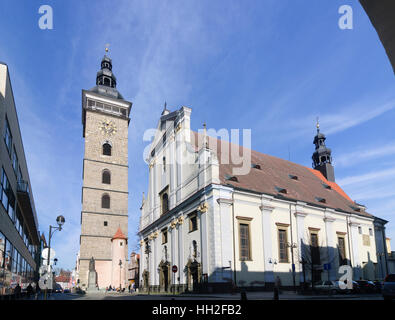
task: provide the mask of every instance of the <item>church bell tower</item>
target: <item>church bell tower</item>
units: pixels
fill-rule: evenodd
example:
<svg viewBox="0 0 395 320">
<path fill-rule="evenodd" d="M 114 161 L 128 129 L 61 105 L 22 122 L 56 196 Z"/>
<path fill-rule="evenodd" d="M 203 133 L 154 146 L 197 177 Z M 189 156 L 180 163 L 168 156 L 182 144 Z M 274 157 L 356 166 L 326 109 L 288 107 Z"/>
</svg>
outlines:
<svg viewBox="0 0 395 320">
<path fill-rule="evenodd" d="M 312 156 L 313 164 L 313 169 L 320 171 L 323 175 L 328 181 L 335 182 L 334 169 L 332 162 L 331 149 L 325 146 L 325 142 L 326 138 L 324 134 L 320 133 L 320 128 L 318 120 L 317 123 L 317 134 L 314 139 L 313 143 L 315 146 L 315 151 Z"/>
<path fill-rule="evenodd" d="M 113 274 L 121 275 L 122 287 L 126 287 L 127 238 L 117 242 L 119 246 L 123 246 L 122 250 L 117 250 L 117 262 L 113 262 L 114 252 L 114 236 L 120 233 L 128 235 L 128 130 L 132 103 L 125 100 L 116 87 L 117 81 L 112 71 L 112 60 L 107 56 L 108 48 L 101 62 L 101 66 L 96 76 L 96 86 L 89 90 L 82 90 L 82 113 L 83 135 L 85 142 L 85 146 L 83 162 L 83 176 L 82 199 L 79 274 L 80 286 L 85 289 L 88 284 L 89 263 L 93 256 L 97 276 L 97 283 L 100 290 L 113 284 Z M 125 254 L 125 257 L 120 257 L 120 252 Z M 119 266 L 120 259 L 125 263 Z"/>
</svg>

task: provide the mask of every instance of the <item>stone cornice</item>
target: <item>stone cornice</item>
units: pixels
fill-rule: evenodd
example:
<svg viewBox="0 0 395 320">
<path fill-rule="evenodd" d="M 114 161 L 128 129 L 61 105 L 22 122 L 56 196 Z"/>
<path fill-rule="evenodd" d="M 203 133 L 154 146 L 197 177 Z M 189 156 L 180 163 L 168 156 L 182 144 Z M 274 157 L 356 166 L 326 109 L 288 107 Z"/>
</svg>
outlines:
<svg viewBox="0 0 395 320">
<path fill-rule="evenodd" d="M 297 211 L 294 213 L 295 217 L 299 217 L 303 218 L 307 216 L 307 213 L 305 212 Z"/>
<path fill-rule="evenodd" d="M 102 191 L 107 192 L 111 192 L 120 193 L 129 194 L 129 192 L 125 191 L 116 190 L 108 189 L 99 188 L 84 186 L 81 187 L 84 189 L 88 189 Z"/>
<path fill-rule="evenodd" d="M 231 205 L 233 204 L 233 200 L 231 199 L 222 198 L 218 198 L 217 201 L 218 204 L 226 204 Z"/>
<path fill-rule="evenodd" d="M 124 167 L 128 168 L 129 166 L 127 165 L 116 163 L 103 161 L 97 160 L 86 158 L 82 159 L 85 161 L 88 161 L 102 163 L 107 165 L 111 165 Z"/>
<path fill-rule="evenodd" d="M 272 212 L 275 208 L 276 207 L 265 205 L 260 205 L 259 208 L 262 212 L 267 211 L 268 211 Z"/>
<path fill-rule="evenodd" d="M 250 221 L 254 218 L 251 217 L 237 216 L 236 215 L 236 219 L 241 220 Z"/>
<path fill-rule="evenodd" d="M 323 221 L 324 220 L 326 222 L 332 222 L 336 221 L 336 219 L 331 217 L 324 217 Z"/>
<path fill-rule="evenodd" d="M 360 223 L 356 222 L 349 222 L 349 226 L 352 227 L 359 227 L 360 225 Z"/>
</svg>

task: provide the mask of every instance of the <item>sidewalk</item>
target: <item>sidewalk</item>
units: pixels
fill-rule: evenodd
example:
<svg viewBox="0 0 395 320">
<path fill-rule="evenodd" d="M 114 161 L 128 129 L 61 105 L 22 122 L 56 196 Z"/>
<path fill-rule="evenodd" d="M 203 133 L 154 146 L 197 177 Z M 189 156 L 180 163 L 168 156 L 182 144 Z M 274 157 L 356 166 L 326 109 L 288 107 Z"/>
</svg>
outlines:
<svg viewBox="0 0 395 320">
<path fill-rule="evenodd" d="M 283 291 L 279 295 L 279 300 L 338 300 L 361 299 L 359 298 L 369 299 L 369 297 L 376 298 L 381 295 L 377 294 L 368 295 L 350 294 L 334 294 L 304 295 L 296 293 L 293 291 Z M 189 298 L 206 298 L 226 300 L 241 300 L 241 294 L 239 293 L 232 294 L 228 293 L 212 293 L 214 294 L 207 293 L 203 294 L 189 293 L 184 293 L 176 295 L 170 294 L 161 294 L 157 293 L 155 296 L 171 297 L 188 299 Z M 274 300 L 274 293 L 270 291 L 263 291 L 261 292 L 246 292 L 247 300 Z M 136 295 L 149 297 L 149 295 L 141 293 Z"/>
</svg>

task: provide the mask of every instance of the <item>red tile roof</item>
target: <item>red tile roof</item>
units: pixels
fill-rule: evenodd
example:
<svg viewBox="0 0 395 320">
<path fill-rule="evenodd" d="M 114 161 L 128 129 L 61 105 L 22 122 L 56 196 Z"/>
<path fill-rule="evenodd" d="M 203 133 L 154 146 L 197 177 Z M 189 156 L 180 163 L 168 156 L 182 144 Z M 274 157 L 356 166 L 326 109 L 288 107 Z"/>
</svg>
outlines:
<svg viewBox="0 0 395 320">
<path fill-rule="evenodd" d="M 230 185 L 234 187 L 251 191 L 305 202 L 319 206 L 331 208 L 362 215 L 372 217 L 371 215 L 365 212 L 354 210 L 357 206 L 343 190 L 334 182 L 328 181 L 319 171 L 285 160 L 242 147 L 226 141 L 208 137 L 209 147 L 212 150 L 216 150 L 219 166 L 220 183 L 223 185 Z M 236 175 L 237 181 L 229 180 L 229 177 L 235 176 L 232 170 L 237 167 L 241 167 L 241 165 L 237 165 L 232 162 L 229 153 L 230 145 L 233 148 L 238 149 L 240 157 L 247 152 L 251 152 L 251 164 L 257 164 L 261 169 L 251 168 L 247 174 L 243 175 Z M 195 146 L 196 150 L 202 145 L 203 135 L 199 133 L 191 131 L 191 141 Z M 289 176 L 297 176 L 297 179 L 293 179 Z M 285 192 L 280 192 L 278 191 L 285 188 Z M 325 187 L 325 185 L 330 186 L 330 188 Z"/>
<path fill-rule="evenodd" d="M 112 240 L 117 239 L 124 239 L 126 240 L 127 238 L 123 233 L 120 228 L 120 226 L 117 231 L 113 237 Z"/>
<path fill-rule="evenodd" d="M 60 282 L 68 282 L 70 281 L 70 277 L 69 277 L 62 275 L 58 275 L 60 276 L 55 277 L 55 281 L 59 283 Z"/>
</svg>

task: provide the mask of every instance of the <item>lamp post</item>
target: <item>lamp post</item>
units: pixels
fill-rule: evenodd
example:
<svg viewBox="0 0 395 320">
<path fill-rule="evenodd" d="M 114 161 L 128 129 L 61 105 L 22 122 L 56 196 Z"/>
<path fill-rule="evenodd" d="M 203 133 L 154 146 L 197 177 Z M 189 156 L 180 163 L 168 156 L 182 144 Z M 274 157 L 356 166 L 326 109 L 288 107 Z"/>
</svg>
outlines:
<svg viewBox="0 0 395 320">
<path fill-rule="evenodd" d="M 296 293 L 296 288 L 295 271 L 294 254 L 293 250 L 297 248 L 297 244 L 295 243 L 291 243 L 287 242 L 287 244 L 286 244 L 288 248 L 291 248 L 291 252 L 292 268 L 293 284 L 294 290 Z"/>
<path fill-rule="evenodd" d="M 151 250 L 148 240 L 146 243 L 145 254 L 147 254 L 147 267 L 148 271 L 147 269 L 148 274 L 147 281 L 148 290 L 148 294 L 150 294 L 149 276 L 149 269 L 150 271 L 149 264 L 149 255 L 151 251 Z"/>
<path fill-rule="evenodd" d="M 52 236 L 57 230 L 61 231 L 62 229 L 62 227 L 65 222 L 65 218 L 61 215 L 56 218 L 56 221 L 58 225 L 58 227 L 55 227 L 50 225 L 49 228 L 49 237 L 48 248 L 47 267 L 49 271 L 50 260 L 51 246 L 51 240 Z M 46 288 L 45 295 L 45 299 L 47 299 L 47 294 L 48 288 Z M 52 231 L 53 229 L 53 233 Z"/>
<path fill-rule="evenodd" d="M 122 265 L 122 261 L 120 258 L 119 262 L 120 270 L 120 293 L 122 289 L 121 284 L 121 271 Z"/>
</svg>

